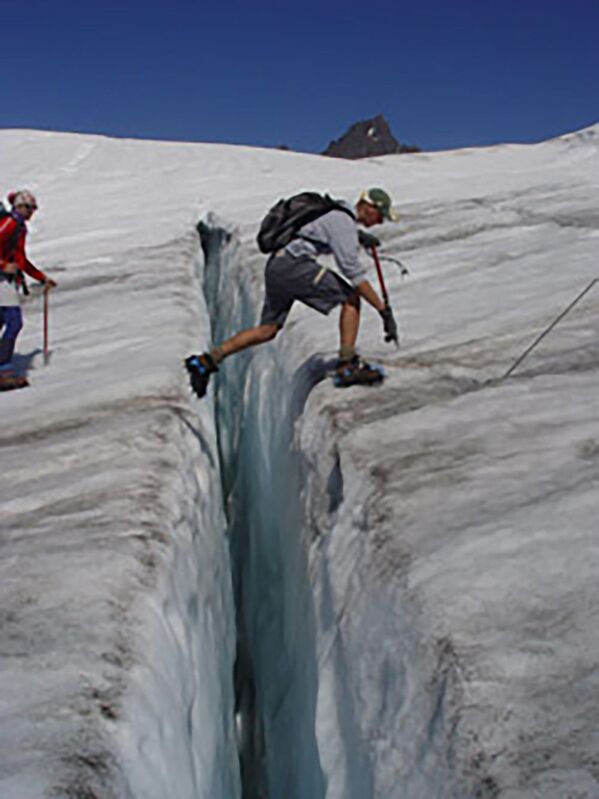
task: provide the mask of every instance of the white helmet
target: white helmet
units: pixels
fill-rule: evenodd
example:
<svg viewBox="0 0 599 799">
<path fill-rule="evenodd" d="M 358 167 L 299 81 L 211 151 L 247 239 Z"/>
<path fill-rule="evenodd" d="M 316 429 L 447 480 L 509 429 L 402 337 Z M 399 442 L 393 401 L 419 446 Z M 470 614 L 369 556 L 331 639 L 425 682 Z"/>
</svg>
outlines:
<svg viewBox="0 0 599 799">
<path fill-rule="evenodd" d="M 37 201 L 32 192 L 26 189 L 13 192 L 8 195 L 8 200 L 13 207 L 21 205 L 26 205 L 30 206 L 34 209 L 37 209 Z"/>
</svg>

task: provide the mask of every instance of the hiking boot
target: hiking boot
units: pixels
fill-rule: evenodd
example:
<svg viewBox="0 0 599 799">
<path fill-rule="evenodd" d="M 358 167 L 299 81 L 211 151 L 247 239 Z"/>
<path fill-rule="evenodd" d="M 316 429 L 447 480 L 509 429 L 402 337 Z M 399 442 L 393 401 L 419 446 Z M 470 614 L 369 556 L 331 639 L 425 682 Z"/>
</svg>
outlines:
<svg viewBox="0 0 599 799">
<path fill-rule="evenodd" d="M 373 385 L 383 382 L 385 375 L 384 371 L 381 366 L 372 365 L 361 359 L 357 355 L 348 361 L 339 361 L 333 379 L 335 386 L 343 388 L 354 385 Z"/>
<path fill-rule="evenodd" d="M 208 352 L 202 354 L 189 356 L 185 361 L 185 366 L 188 372 L 192 389 L 199 398 L 205 396 L 211 374 L 218 371 L 218 367 Z"/>
<path fill-rule="evenodd" d="M 4 372 L 5 373 L 0 372 L 0 391 L 6 391 L 23 388 L 29 386 L 28 380 L 23 376 L 12 373 Z"/>
</svg>

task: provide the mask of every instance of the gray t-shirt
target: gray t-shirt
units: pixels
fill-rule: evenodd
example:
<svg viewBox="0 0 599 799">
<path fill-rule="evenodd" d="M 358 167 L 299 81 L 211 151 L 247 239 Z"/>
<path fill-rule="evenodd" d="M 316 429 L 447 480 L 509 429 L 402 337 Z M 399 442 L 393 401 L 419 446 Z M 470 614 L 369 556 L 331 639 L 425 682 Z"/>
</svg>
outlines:
<svg viewBox="0 0 599 799">
<path fill-rule="evenodd" d="M 332 254 L 342 275 L 355 286 L 367 279 L 367 267 L 359 260 L 359 244 L 356 223 L 349 214 L 339 210 L 332 210 L 314 221 L 309 223 L 300 229 L 299 235 L 308 237 L 310 241 L 300 238 L 296 238 L 284 249 L 294 256 L 307 256 L 315 258 L 323 254 Z M 352 210 L 350 204 L 344 203 L 348 209 Z"/>
</svg>

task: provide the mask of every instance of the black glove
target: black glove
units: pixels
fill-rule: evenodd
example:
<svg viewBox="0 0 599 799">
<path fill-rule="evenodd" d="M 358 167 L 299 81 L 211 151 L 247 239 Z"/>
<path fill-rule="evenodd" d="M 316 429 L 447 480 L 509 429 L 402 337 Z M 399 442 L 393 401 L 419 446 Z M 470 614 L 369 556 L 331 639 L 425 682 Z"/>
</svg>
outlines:
<svg viewBox="0 0 599 799">
<path fill-rule="evenodd" d="M 391 308 L 388 304 L 380 313 L 383 320 L 385 339 L 386 342 L 395 342 L 399 347 L 398 328 Z"/>
<path fill-rule="evenodd" d="M 358 233 L 359 244 L 366 249 L 369 249 L 373 247 L 380 247 L 380 240 L 375 236 L 360 229 Z"/>
</svg>

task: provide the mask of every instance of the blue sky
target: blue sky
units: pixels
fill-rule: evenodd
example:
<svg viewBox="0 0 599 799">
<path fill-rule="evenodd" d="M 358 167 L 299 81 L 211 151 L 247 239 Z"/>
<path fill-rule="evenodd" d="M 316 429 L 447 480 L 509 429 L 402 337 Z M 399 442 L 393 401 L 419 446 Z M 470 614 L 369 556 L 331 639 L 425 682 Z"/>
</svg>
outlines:
<svg viewBox="0 0 599 799">
<path fill-rule="evenodd" d="M 0 126 L 104 133 L 109 135 L 194 141 L 213 141 L 265 146 L 287 145 L 293 149 L 318 152 L 354 122 L 383 112 L 399 140 L 433 150 L 510 141 L 537 141 L 599 122 L 599 0 L 514 0 L 396 1 L 316 0 L 255 2 L 182 0 L 77 0 L 2 0 L 3 72 Z"/>
</svg>

